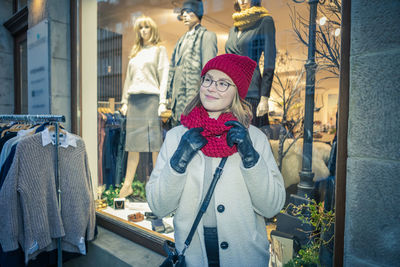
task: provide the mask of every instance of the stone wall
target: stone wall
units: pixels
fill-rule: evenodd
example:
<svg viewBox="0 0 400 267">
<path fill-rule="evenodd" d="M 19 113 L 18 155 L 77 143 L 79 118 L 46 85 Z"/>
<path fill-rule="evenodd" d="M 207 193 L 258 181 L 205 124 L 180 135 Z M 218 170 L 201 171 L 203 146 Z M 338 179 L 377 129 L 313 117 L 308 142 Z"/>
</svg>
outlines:
<svg viewBox="0 0 400 267">
<path fill-rule="evenodd" d="M 12 0 L 3 0 L 0 4 L 0 114 L 12 114 L 14 111 L 14 82 L 13 59 L 13 39 L 11 35 L 7 29 L 3 26 L 4 22 L 8 20 L 12 15 Z"/>
<path fill-rule="evenodd" d="M 51 72 L 50 91 L 51 99 L 50 103 L 51 107 L 51 113 L 57 115 L 65 115 L 66 121 L 64 124 L 67 130 L 70 130 L 71 120 L 71 104 L 70 55 L 70 0 L 65 0 L 61 1 L 57 0 L 46 0 L 42 1 L 34 0 L 30 0 L 28 3 L 29 12 L 28 23 L 28 28 L 32 27 L 44 19 L 48 19 L 50 27 L 50 66 Z"/>
<path fill-rule="evenodd" d="M 348 133 L 348 150 L 344 258 L 344 266 L 398 266 L 400 250 L 399 242 L 400 238 L 400 138 L 400 26 L 400 0 L 371 0 L 367 1 L 357 0 L 352 0 L 351 15 L 350 87 Z"/>
</svg>

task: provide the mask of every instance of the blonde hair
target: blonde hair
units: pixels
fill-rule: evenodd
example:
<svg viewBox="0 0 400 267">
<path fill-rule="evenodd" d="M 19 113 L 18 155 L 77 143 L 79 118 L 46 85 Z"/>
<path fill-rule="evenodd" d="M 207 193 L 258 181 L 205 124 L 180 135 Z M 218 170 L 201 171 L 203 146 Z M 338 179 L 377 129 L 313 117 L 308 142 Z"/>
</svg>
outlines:
<svg viewBox="0 0 400 267">
<path fill-rule="evenodd" d="M 232 112 L 234 116 L 238 119 L 238 121 L 242 124 L 247 128 L 249 127 L 251 122 L 252 118 L 251 104 L 246 101 L 240 97 L 237 90 L 236 91 L 236 92 L 232 102 L 230 106 L 221 112 L 223 113 Z M 200 90 L 195 96 L 188 104 L 185 108 L 183 112 L 184 115 L 188 115 L 194 108 L 198 106 L 202 106 L 202 105 L 200 97 Z"/>
<path fill-rule="evenodd" d="M 151 35 L 149 41 L 152 45 L 156 45 L 160 43 L 161 42 L 157 25 L 156 24 L 150 17 L 143 15 L 136 19 L 136 20 L 134 24 L 135 40 L 135 42 L 131 50 L 129 58 L 131 58 L 135 57 L 140 50 L 144 47 L 144 42 L 140 34 L 140 25 L 149 26 L 151 30 Z"/>
</svg>

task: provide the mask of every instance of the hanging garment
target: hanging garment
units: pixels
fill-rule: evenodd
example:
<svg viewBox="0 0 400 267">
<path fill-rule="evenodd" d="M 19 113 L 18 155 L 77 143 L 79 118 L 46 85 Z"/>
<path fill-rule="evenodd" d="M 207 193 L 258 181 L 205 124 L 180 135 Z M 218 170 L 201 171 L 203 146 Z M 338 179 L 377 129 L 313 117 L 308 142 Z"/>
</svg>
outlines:
<svg viewBox="0 0 400 267">
<path fill-rule="evenodd" d="M 80 137 L 67 133 L 63 141 L 71 144 L 71 140 L 75 140 L 76 146 L 68 145 L 67 147 L 60 145 L 58 152 L 58 161 L 59 181 L 61 189 L 61 211 L 58 207 L 55 173 L 55 149 L 51 142 L 46 144 L 51 136 L 49 131 L 22 138 L 18 143 L 13 161 L 0 191 L 0 209 L 2 213 L 0 220 L 0 241 L 3 251 L 7 252 L 18 249 L 20 245 L 25 254 L 25 263 L 43 251 L 51 250 L 56 248 L 56 238 L 62 238 L 62 247 L 64 251 L 86 254 L 85 240 L 91 241 L 94 237 L 95 227 L 95 212 L 92 187 L 85 146 L 83 141 Z"/>
</svg>

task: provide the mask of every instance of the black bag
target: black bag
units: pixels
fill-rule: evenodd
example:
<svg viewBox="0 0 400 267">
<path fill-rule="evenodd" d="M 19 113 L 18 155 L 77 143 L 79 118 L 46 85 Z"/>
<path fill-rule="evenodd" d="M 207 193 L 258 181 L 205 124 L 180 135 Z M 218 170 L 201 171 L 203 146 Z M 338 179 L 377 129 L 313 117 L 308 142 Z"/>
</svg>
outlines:
<svg viewBox="0 0 400 267">
<path fill-rule="evenodd" d="M 162 267 L 185 267 L 186 265 L 185 261 L 185 257 L 183 254 L 179 254 L 176 249 L 175 246 L 175 245 L 172 241 L 166 240 L 164 243 L 163 247 L 167 254 L 168 255 L 166 260 L 159 266 Z"/>
<path fill-rule="evenodd" d="M 217 182 L 220 177 L 222 173 L 223 168 L 228 157 L 223 157 L 221 161 L 214 174 L 214 176 L 206 195 L 202 203 L 199 211 L 195 219 L 191 229 L 184 244 L 184 249 L 180 253 L 177 251 L 174 243 L 168 240 L 164 241 L 163 247 L 167 254 L 167 258 L 164 261 L 159 267 L 184 267 L 186 266 L 184 253 L 190 244 L 193 236 L 202 216 L 206 211 L 210 201 Z"/>
</svg>

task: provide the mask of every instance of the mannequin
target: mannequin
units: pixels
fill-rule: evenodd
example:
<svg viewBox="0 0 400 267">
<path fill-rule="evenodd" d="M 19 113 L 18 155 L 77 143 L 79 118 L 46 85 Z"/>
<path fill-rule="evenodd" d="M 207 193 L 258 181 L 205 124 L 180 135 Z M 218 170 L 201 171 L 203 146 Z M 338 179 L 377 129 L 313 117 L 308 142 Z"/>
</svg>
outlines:
<svg viewBox="0 0 400 267">
<path fill-rule="evenodd" d="M 198 85 L 200 81 L 200 73 L 204 65 L 212 58 L 216 56 L 217 52 L 217 38 L 215 33 L 209 31 L 200 24 L 203 14 L 203 6 L 202 1 L 192 0 L 188 0 L 183 3 L 178 20 L 183 21 L 188 31 L 179 39 L 174 49 L 171 60 L 169 73 L 168 86 L 168 95 L 172 112 L 171 123 L 172 127 L 180 124 L 180 117 L 185 107 L 198 92 Z"/>
<path fill-rule="evenodd" d="M 142 16 L 135 21 L 134 28 L 136 40 L 131 52 L 123 92 L 121 113 L 127 116 L 126 125 L 126 130 L 125 151 L 128 151 L 128 157 L 126 174 L 123 186 L 120 191 L 120 197 L 126 197 L 133 193 L 132 184 L 139 161 L 139 152 L 152 152 L 153 167 L 154 166 L 162 143 L 162 138 L 161 125 L 159 117 L 162 112 L 166 110 L 166 94 L 169 64 L 165 47 L 160 45 L 160 39 L 157 26 L 150 17 Z"/>
<path fill-rule="evenodd" d="M 228 39 L 225 46 L 226 53 L 230 53 L 247 56 L 257 62 L 257 67 L 253 75 L 246 101 L 252 104 L 253 117 L 252 124 L 258 127 L 261 127 L 269 124 L 268 117 L 268 101 L 270 94 L 274 73 L 276 52 L 275 37 L 275 28 L 273 19 L 270 14 L 265 8 L 261 7 L 261 0 L 236 0 L 234 6 L 236 13 L 233 14 L 234 24 L 230 31 Z M 261 73 L 259 63 L 262 52 L 264 55 L 264 65 Z"/>
</svg>

